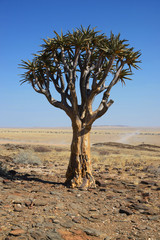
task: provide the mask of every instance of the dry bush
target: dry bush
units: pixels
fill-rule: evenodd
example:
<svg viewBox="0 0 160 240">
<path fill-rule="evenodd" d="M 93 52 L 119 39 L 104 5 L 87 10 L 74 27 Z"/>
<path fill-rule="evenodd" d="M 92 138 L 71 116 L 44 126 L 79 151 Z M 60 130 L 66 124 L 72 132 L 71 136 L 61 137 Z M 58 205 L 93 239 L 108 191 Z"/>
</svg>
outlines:
<svg viewBox="0 0 160 240">
<path fill-rule="evenodd" d="M 23 164 L 27 164 L 40 165 L 42 163 L 40 158 L 31 151 L 29 150 L 27 151 L 20 151 L 17 155 L 13 160 L 15 163 Z"/>
<path fill-rule="evenodd" d="M 57 152 L 63 152 L 64 150 L 65 149 L 58 147 L 60 148 L 56 147 L 54 150 Z"/>
<path fill-rule="evenodd" d="M 52 151 L 49 147 L 43 146 L 36 146 L 38 147 L 34 147 L 34 151 L 37 152 L 51 152 Z"/>
<path fill-rule="evenodd" d="M 109 155 L 109 152 L 105 150 L 100 150 L 99 153 L 101 155 Z"/>
</svg>

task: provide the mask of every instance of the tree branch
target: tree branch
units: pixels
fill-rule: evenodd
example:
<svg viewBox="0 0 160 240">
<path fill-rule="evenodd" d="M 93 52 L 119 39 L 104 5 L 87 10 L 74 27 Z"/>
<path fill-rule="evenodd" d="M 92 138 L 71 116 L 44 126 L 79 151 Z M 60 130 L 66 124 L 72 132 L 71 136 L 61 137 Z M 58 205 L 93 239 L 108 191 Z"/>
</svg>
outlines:
<svg viewBox="0 0 160 240">
<path fill-rule="evenodd" d="M 75 55 L 73 63 L 73 69 L 75 70 L 77 66 L 79 57 L 80 55 L 80 48 L 76 48 L 75 51 Z"/>
<path fill-rule="evenodd" d="M 91 114 L 87 123 L 88 125 L 92 125 L 94 121 L 101 117 L 102 116 L 107 112 L 109 108 L 114 102 L 112 99 L 108 101 L 108 99 L 104 100 L 103 100 L 100 104 L 97 110 L 95 111 Z"/>
<path fill-rule="evenodd" d="M 97 85 L 96 88 L 100 88 L 99 87 L 104 84 L 106 78 L 112 67 L 113 63 L 115 59 L 115 58 L 116 57 L 112 56 L 105 70 L 102 78 Z"/>
<path fill-rule="evenodd" d="M 61 49 L 61 57 L 64 67 L 68 73 L 69 71 L 70 73 L 70 69 L 67 63 L 65 56 L 64 48 L 62 46 Z"/>
<path fill-rule="evenodd" d="M 124 63 L 125 62 L 121 62 L 121 64 L 114 76 L 114 77 L 110 83 L 108 87 L 102 86 L 100 90 L 99 88 L 96 94 L 98 94 L 106 89 L 106 91 L 104 92 L 102 100 L 97 110 L 93 112 L 92 111 L 92 99 L 90 98 L 88 103 L 87 105 L 90 117 L 90 120 L 92 124 L 93 122 L 104 114 L 105 114 L 109 107 L 113 104 L 113 100 L 108 101 L 108 99 L 110 95 L 110 91 L 115 84 L 116 84 L 121 71 L 123 69 Z M 93 96 L 94 98 L 94 93 Z"/>
</svg>

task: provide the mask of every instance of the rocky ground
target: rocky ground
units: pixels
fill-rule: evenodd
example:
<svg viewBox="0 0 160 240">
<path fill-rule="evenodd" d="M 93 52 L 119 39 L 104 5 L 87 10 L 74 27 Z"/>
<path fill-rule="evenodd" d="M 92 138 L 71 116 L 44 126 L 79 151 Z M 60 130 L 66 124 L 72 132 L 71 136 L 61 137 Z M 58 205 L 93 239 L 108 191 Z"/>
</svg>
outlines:
<svg viewBox="0 0 160 240">
<path fill-rule="evenodd" d="M 25 145 L 4 144 L 0 146 L 0 240 L 12 240 L 16 239 L 27 240 L 42 240 L 118 240 L 135 239 L 148 240 L 160 240 L 160 162 L 155 164 L 144 162 L 134 164 L 128 161 L 124 166 L 100 162 L 93 166 L 93 172 L 96 180 L 97 188 L 85 190 L 79 189 L 71 189 L 64 186 L 65 174 L 67 163 L 58 158 L 56 162 L 44 161 L 40 164 L 37 159 L 31 163 L 26 164 L 14 157 L 15 151 L 31 149 L 31 146 Z M 160 159 L 160 147 L 148 145 L 138 146 L 138 150 L 130 145 L 120 145 L 112 143 L 111 145 L 103 144 L 103 154 L 109 154 L 110 148 L 118 153 L 119 150 L 123 148 L 129 151 L 145 151 L 149 154 L 155 153 Z M 93 148 L 98 150 L 101 145 L 96 144 Z"/>
</svg>

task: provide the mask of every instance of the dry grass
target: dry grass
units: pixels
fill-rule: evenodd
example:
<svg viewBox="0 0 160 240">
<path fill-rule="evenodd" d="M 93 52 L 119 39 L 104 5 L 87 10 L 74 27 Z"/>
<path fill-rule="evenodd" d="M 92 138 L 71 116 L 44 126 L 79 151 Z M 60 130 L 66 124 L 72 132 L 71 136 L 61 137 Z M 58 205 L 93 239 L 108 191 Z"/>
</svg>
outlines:
<svg viewBox="0 0 160 240">
<path fill-rule="evenodd" d="M 13 160 L 16 164 L 27 164 L 40 165 L 42 164 L 41 160 L 33 151 L 29 150 L 21 150 L 16 156 Z"/>
<path fill-rule="evenodd" d="M 71 128 L 57 129 L 19 129 L 10 129 L 0 128 L 0 143 L 7 143 L 26 144 L 24 143 L 30 144 L 43 145 L 66 146 L 70 145 L 72 137 L 72 132 Z M 160 128 L 138 128 L 118 127 L 94 127 L 91 132 L 91 143 L 104 142 L 119 142 L 131 144 L 140 144 L 145 143 L 159 145 L 160 147 Z"/>
<path fill-rule="evenodd" d="M 143 143 L 148 144 L 154 144 L 160 146 L 160 129 L 156 128 L 149 129 L 141 128 L 127 128 L 109 127 L 99 128 L 97 127 L 92 129 L 91 136 L 91 140 L 92 146 L 91 151 L 93 166 L 95 169 L 97 164 L 101 164 L 103 169 L 107 165 L 125 169 L 128 163 L 129 166 L 135 165 L 140 168 L 144 167 L 145 164 L 158 166 L 160 158 L 160 148 L 157 148 L 157 150 L 151 151 L 142 149 L 132 149 L 122 148 L 121 145 L 116 147 L 111 145 L 94 146 L 93 143 L 114 142 L 120 142 L 130 144 L 138 145 Z M 0 155 L 13 158 L 12 159 L 20 158 L 16 161 L 21 161 L 25 154 L 28 154 L 25 159 L 30 156 L 31 159 L 34 163 L 34 159 L 39 159 L 39 163 L 45 161 L 49 162 L 56 163 L 57 161 L 62 162 L 67 165 L 70 155 L 70 145 L 72 137 L 72 132 L 69 128 L 67 129 L 0 129 L 0 143 L 7 144 L 7 147 L 3 148 L 3 145 L 0 146 Z"/>
</svg>

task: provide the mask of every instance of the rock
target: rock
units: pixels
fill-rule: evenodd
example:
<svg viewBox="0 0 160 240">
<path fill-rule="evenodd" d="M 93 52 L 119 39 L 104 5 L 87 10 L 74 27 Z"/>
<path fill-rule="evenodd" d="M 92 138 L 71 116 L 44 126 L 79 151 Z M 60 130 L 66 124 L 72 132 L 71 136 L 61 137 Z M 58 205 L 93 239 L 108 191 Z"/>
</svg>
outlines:
<svg viewBox="0 0 160 240">
<path fill-rule="evenodd" d="M 128 207 L 133 208 L 136 210 L 148 210 L 148 207 L 144 204 L 139 203 L 141 204 L 136 203 L 138 204 L 132 204 Z"/>
<path fill-rule="evenodd" d="M 124 190 L 118 189 L 113 189 L 113 192 L 123 194 L 124 192 Z"/>
<path fill-rule="evenodd" d="M 90 210 L 88 211 L 96 211 L 98 210 L 94 207 L 92 207 L 88 209 Z"/>
<path fill-rule="evenodd" d="M 18 206 L 14 206 L 14 211 L 17 212 L 22 212 L 23 211 L 22 207 Z"/>
<path fill-rule="evenodd" d="M 101 217 L 101 215 L 97 214 L 93 214 L 92 213 L 91 218 L 96 219 L 100 219 Z"/>
<path fill-rule="evenodd" d="M 88 229 L 84 229 L 84 232 L 88 235 L 98 237 L 103 237 L 104 235 L 104 233 L 95 229 L 89 228 Z"/>
<path fill-rule="evenodd" d="M 149 192 L 142 192 L 142 197 L 144 198 L 148 198 L 150 194 Z"/>
<path fill-rule="evenodd" d="M 15 229 L 17 230 L 13 230 L 8 234 L 14 236 L 19 236 L 25 233 L 25 231 L 21 229 Z"/>
<path fill-rule="evenodd" d="M 156 213 L 153 209 L 149 208 L 143 211 L 141 211 L 142 214 L 147 215 L 157 215 L 157 211 Z"/>
<path fill-rule="evenodd" d="M 148 216 L 148 219 L 152 221 L 159 221 L 160 217 L 158 216 Z"/>
<path fill-rule="evenodd" d="M 82 196 L 81 194 L 77 194 L 76 197 L 78 197 L 78 198 Z"/>
<path fill-rule="evenodd" d="M 5 179 L 4 178 L 3 183 L 7 185 L 7 184 L 11 184 L 13 182 L 9 181 L 11 180 Z"/>
<path fill-rule="evenodd" d="M 154 186 L 157 186 L 157 183 L 153 181 L 142 180 L 140 183 L 142 184 Z"/>
<path fill-rule="evenodd" d="M 40 231 L 37 231 L 30 233 L 31 237 L 36 240 L 43 239 L 44 238 L 45 240 L 45 235 L 41 232 Z"/>
<path fill-rule="evenodd" d="M 48 232 L 50 233 L 46 233 L 48 234 L 46 235 L 48 240 L 63 240 L 65 239 L 61 237 L 59 233 L 55 232 Z M 39 240 L 38 238 L 37 240 Z"/>
<path fill-rule="evenodd" d="M 80 217 L 75 217 L 71 220 L 76 223 L 81 223 L 81 221 Z"/>
<path fill-rule="evenodd" d="M 107 192 L 107 189 L 105 188 L 100 188 L 99 191 L 102 192 Z"/>
<path fill-rule="evenodd" d="M 107 182 L 106 184 L 103 180 L 100 179 L 98 179 L 95 181 L 98 186 L 102 187 L 106 187 L 107 186 Z"/>
<path fill-rule="evenodd" d="M 33 203 L 32 200 L 28 200 L 24 202 L 24 203 L 26 207 L 31 207 Z"/>
<path fill-rule="evenodd" d="M 34 201 L 33 204 L 33 205 L 38 206 L 43 206 L 47 205 L 48 202 L 43 200 L 38 199 Z"/>
<path fill-rule="evenodd" d="M 128 215 L 132 215 L 134 213 L 132 211 L 124 207 L 123 207 L 119 209 L 119 213 L 126 214 L 128 217 Z"/>
<path fill-rule="evenodd" d="M 55 192 L 54 191 L 50 191 L 51 196 L 52 195 L 55 195 Z"/>
<path fill-rule="evenodd" d="M 52 219 L 52 222 L 56 224 L 60 224 L 61 221 L 57 219 Z"/>
<path fill-rule="evenodd" d="M 68 189 L 67 191 L 72 193 L 76 193 L 78 191 L 75 189 Z"/>
<path fill-rule="evenodd" d="M 65 212 L 66 217 L 67 216 L 74 217 L 76 216 L 75 213 L 67 212 Z"/>
<path fill-rule="evenodd" d="M 66 221 L 68 222 L 64 222 L 60 223 L 61 226 L 67 228 L 72 228 L 74 223 L 72 222 Z"/>
</svg>

